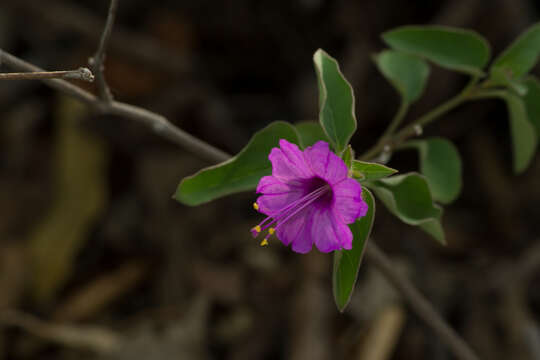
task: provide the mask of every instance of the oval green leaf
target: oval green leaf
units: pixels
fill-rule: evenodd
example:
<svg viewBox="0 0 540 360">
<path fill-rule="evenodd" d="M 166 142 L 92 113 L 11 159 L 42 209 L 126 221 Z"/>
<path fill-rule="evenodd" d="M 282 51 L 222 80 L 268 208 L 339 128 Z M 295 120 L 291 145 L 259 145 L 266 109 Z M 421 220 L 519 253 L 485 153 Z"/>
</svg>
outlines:
<svg viewBox="0 0 540 360">
<path fill-rule="evenodd" d="M 312 121 L 308 121 L 295 124 L 296 129 L 298 133 L 300 144 L 299 144 L 301 148 L 305 148 L 314 144 L 318 141 L 324 141 L 329 142 L 328 138 L 324 132 L 324 131 L 319 123 Z"/>
<path fill-rule="evenodd" d="M 535 153 L 537 142 L 537 136 L 536 129 L 528 119 L 527 112 L 524 101 L 516 95 L 507 92 L 503 97 L 506 102 L 509 115 L 510 127 L 513 150 L 513 165 L 515 173 L 521 173 L 528 167 Z"/>
<path fill-rule="evenodd" d="M 315 52 L 313 59 L 316 71 L 319 91 L 319 119 L 321 125 L 331 142 L 338 155 L 345 149 L 356 129 L 357 124 L 355 116 L 355 104 L 352 87 L 342 74 L 339 67 L 338 62 L 324 51 L 320 49 Z"/>
<path fill-rule="evenodd" d="M 443 228 L 440 219 L 433 219 L 420 224 L 419 227 L 425 232 L 431 236 L 442 245 L 447 245 L 446 240 Z"/>
<path fill-rule="evenodd" d="M 430 71 L 428 64 L 422 59 L 417 56 L 398 51 L 386 50 L 374 56 L 374 60 L 379 70 L 385 77 L 395 88 L 400 94 L 403 100 L 408 103 L 412 103 L 420 98 L 424 90 Z"/>
<path fill-rule="evenodd" d="M 444 68 L 478 76 L 483 75 L 482 70 L 489 60 L 490 50 L 488 43 L 482 36 L 472 31 L 448 27 L 438 26 L 405 26 L 383 33 L 382 36 L 383 40 L 392 48 L 421 56 Z"/>
<path fill-rule="evenodd" d="M 184 178 L 179 185 L 175 194 L 174 198 L 180 202 L 192 206 L 202 204 L 223 196 L 255 188 L 261 177 L 271 174 L 271 164 L 267 157 L 273 147 L 277 147 L 280 139 L 285 139 L 293 143 L 299 142 L 295 128 L 287 122 L 274 122 L 254 135 L 244 149 L 234 157 L 222 163 L 204 169 L 192 176 Z"/>
<path fill-rule="evenodd" d="M 398 170 L 394 169 L 378 163 L 374 163 L 361 161 L 357 160 L 353 160 L 351 169 L 353 177 L 361 181 L 371 181 L 380 179 L 389 176 L 398 172 Z"/>
<path fill-rule="evenodd" d="M 372 193 L 367 189 L 363 187 L 362 196 L 368 206 L 368 211 L 366 215 L 349 226 L 353 234 L 353 245 L 351 250 L 343 250 L 334 252 L 333 283 L 333 291 L 336 304 L 340 312 L 343 312 L 350 300 L 356 281 L 362 259 L 372 227 L 375 214 L 375 204 Z"/>
<path fill-rule="evenodd" d="M 536 129 L 537 136 L 540 136 L 540 83 L 537 78 L 531 76 L 526 79 L 525 84 L 528 89 L 527 93 L 522 100 L 524 100 L 527 114 L 529 120 L 533 125 Z"/>
<path fill-rule="evenodd" d="M 455 200 L 461 191 L 462 185 L 462 165 L 460 157 L 456 147 L 448 140 L 440 138 L 432 138 L 424 140 L 411 141 L 404 145 L 404 147 L 413 147 L 417 149 L 419 153 L 420 163 L 420 171 L 425 176 L 430 188 L 433 199 L 444 204 L 448 204 Z"/>
<path fill-rule="evenodd" d="M 499 56 L 496 59 L 492 65 L 491 71 L 496 77 L 499 71 L 506 74 L 512 78 L 518 78 L 528 73 L 536 63 L 540 55 L 540 23 L 537 23 L 528 29 L 521 35 Z"/>
<path fill-rule="evenodd" d="M 430 220 L 439 220 L 442 210 L 434 204 L 427 181 L 424 177 L 416 173 L 409 173 L 402 175 L 398 175 L 388 178 L 379 180 L 370 184 L 370 188 L 375 192 L 375 194 L 388 209 L 394 215 L 404 222 L 410 225 L 419 225 Z"/>
</svg>

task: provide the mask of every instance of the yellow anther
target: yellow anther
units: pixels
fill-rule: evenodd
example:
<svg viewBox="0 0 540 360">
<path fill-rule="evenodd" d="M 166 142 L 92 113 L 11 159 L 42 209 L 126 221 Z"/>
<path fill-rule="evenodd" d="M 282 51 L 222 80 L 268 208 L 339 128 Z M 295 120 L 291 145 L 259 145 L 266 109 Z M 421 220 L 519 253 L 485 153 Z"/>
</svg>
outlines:
<svg viewBox="0 0 540 360">
<path fill-rule="evenodd" d="M 268 229 L 268 233 L 271 235 L 275 233 L 275 228 L 271 227 Z"/>
<path fill-rule="evenodd" d="M 259 233 L 261 232 L 261 227 L 258 225 L 253 228 L 257 233 Z"/>
<path fill-rule="evenodd" d="M 261 241 L 260 246 L 266 246 L 268 245 L 268 241 L 267 238 L 265 238 Z"/>
<path fill-rule="evenodd" d="M 256 202 L 254 203 L 253 204 L 253 208 L 258 211 L 259 210 L 259 206 Z"/>
</svg>

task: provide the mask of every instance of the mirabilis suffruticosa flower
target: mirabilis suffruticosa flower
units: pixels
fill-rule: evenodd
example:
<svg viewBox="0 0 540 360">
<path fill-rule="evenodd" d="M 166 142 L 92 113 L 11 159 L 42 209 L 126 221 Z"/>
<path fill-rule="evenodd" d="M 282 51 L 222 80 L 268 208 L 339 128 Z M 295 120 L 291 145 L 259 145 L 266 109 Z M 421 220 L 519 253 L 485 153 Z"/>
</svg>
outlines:
<svg viewBox="0 0 540 360">
<path fill-rule="evenodd" d="M 295 145 L 281 138 L 278 148 L 273 148 L 269 156 L 272 166 L 272 175 L 261 178 L 256 190 L 261 195 L 254 204 L 254 208 L 268 217 L 250 231 L 255 238 L 262 232 L 268 232 L 261 245 L 268 245 L 267 237 L 274 234 L 286 245 L 292 244 L 292 250 L 299 253 L 308 253 L 314 244 L 323 253 L 344 249 L 351 250 L 353 236 L 347 224 L 353 223 L 357 218 L 365 216 L 368 208 L 367 204 L 362 198 L 362 187 L 357 181 L 348 177 L 348 169 L 344 161 L 330 150 L 327 142 L 320 141 L 302 151 Z"/>
</svg>

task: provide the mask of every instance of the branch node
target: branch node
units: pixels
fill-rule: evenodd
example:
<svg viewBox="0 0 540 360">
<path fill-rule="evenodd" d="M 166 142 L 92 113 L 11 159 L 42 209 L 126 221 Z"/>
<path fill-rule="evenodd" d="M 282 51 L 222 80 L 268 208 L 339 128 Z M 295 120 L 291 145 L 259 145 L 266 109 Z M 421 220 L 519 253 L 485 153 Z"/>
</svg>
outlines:
<svg viewBox="0 0 540 360">
<path fill-rule="evenodd" d="M 106 47 L 110 37 L 115 19 L 118 0 L 111 0 L 108 12 L 106 23 L 101 36 L 98 48 L 94 56 L 89 58 L 88 63 L 95 73 L 96 75 L 97 84 L 100 98 L 109 103 L 113 101 L 113 97 L 107 84 L 104 75 L 104 64 Z"/>
<path fill-rule="evenodd" d="M 94 82 L 94 76 L 91 70 L 85 67 L 80 67 L 80 68 L 73 72 L 71 72 L 67 73 L 64 77 L 66 79 L 75 79 L 82 80 L 90 82 Z"/>
</svg>

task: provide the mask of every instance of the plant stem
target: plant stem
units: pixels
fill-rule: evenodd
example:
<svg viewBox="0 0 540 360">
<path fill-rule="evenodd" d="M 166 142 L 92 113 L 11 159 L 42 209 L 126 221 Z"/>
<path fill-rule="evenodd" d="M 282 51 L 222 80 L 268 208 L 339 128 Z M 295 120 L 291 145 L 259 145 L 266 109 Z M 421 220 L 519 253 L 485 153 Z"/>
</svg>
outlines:
<svg viewBox="0 0 540 360">
<path fill-rule="evenodd" d="M 113 97 L 104 77 L 104 65 L 106 48 L 109 41 L 116 15 L 118 4 L 118 0 L 111 0 L 108 12 L 106 23 L 101 36 L 98 48 L 93 57 L 89 59 L 89 63 L 95 73 L 100 97 L 105 101 L 110 103 L 113 99 Z"/>
<path fill-rule="evenodd" d="M 160 136 L 168 139 L 187 150 L 196 156 L 212 162 L 220 162 L 229 159 L 230 155 L 195 137 L 172 124 L 168 119 L 161 115 L 149 111 L 143 108 L 116 101 L 108 102 L 69 82 L 59 79 L 44 79 L 43 81 L 48 85 L 73 97 L 89 105 L 104 114 L 112 114 L 120 116 L 145 124 L 155 133 Z M 0 56 L 2 63 L 15 70 L 19 71 L 44 72 L 45 70 L 16 57 L 4 51 L 0 47 Z"/>
<path fill-rule="evenodd" d="M 94 80 L 94 76 L 88 68 L 82 67 L 76 70 L 58 71 L 47 71 L 25 72 L 20 72 L 0 73 L 0 80 L 34 80 L 57 79 L 74 79 L 86 81 L 91 82 Z"/>
<path fill-rule="evenodd" d="M 408 105 L 403 100 L 398 112 L 379 141 L 375 145 L 359 157 L 363 160 L 370 160 L 380 153 L 386 145 L 393 145 L 394 148 L 399 145 L 405 140 L 416 133 L 418 128 L 421 128 L 466 101 L 472 98 L 471 94 L 475 93 L 477 89 L 484 85 L 476 86 L 479 79 L 477 76 L 472 76 L 469 82 L 459 94 L 445 102 L 416 120 L 400 131 L 395 135 L 392 134 L 399 125 L 408 109 Z"/>
<path fill-rule="evenodd" d="M 373 154 L 367 153 L 361 156 L 360 159 L 368 158 L 372 155 L 376 155 L 377 151 L 374 149 L 383 149 L 394 132 L 401 123 L 407 112 L 410 104 L 402 99 L 399 108 L 391 122 L 383 134 L 379 139 L 377 143 L 373 148 Z"/>
<path fill-rule="evenodd" d="M 452 98 L 443 103 L 419 118 L 393 135 L 391 135 L 401 120 L 397 116 L 405 116 L 400 114 L 401 109 L 393 120 L 379 142 L 360 156 L 360 160 L 370 160 L 379 154 L 384 148 L 387 145 L 394 147 L 400 144 L 408 138 L 416 134 L 419 127 L 420 129 L 448 112 L 456 107 L 480 94 L 476 94 L 476 85 L 478 78 L 474 77 L 460 93 Z"/>
<path fill-rule="evenodd" d="M 493 90 L 485 90 L 479 91 L 470 95 L 469 99 L 472 100 L 480 99 L 497 98 L 503 98 L 507 96 L 508 92 L 504 90 L 500 89 L 495 89 Z"/>
<path fill-rule="evenodd" d="M 413 135 L 417 132 L 416 128 L 420 127 L 422 128 L 463 103 L 468 100 L 469 100 L 468 93 L 461 93 L 456 96 L 450 99 L 437 107 L 431 111 L 422 116 L 395 134 L 392 142 L 394 146 L 398 145 L 409 137 Z"/>
<path fill-rule="evenodd" d="M 392 135 L 397 128 L 401 123 L 407 112 L 409 107 L 409 103 L 402 99 L 400 106 L 397 112 L 386 130 L 383 134 L 381 138 L 382 139 L 386 138 Z"/>
</svg>

